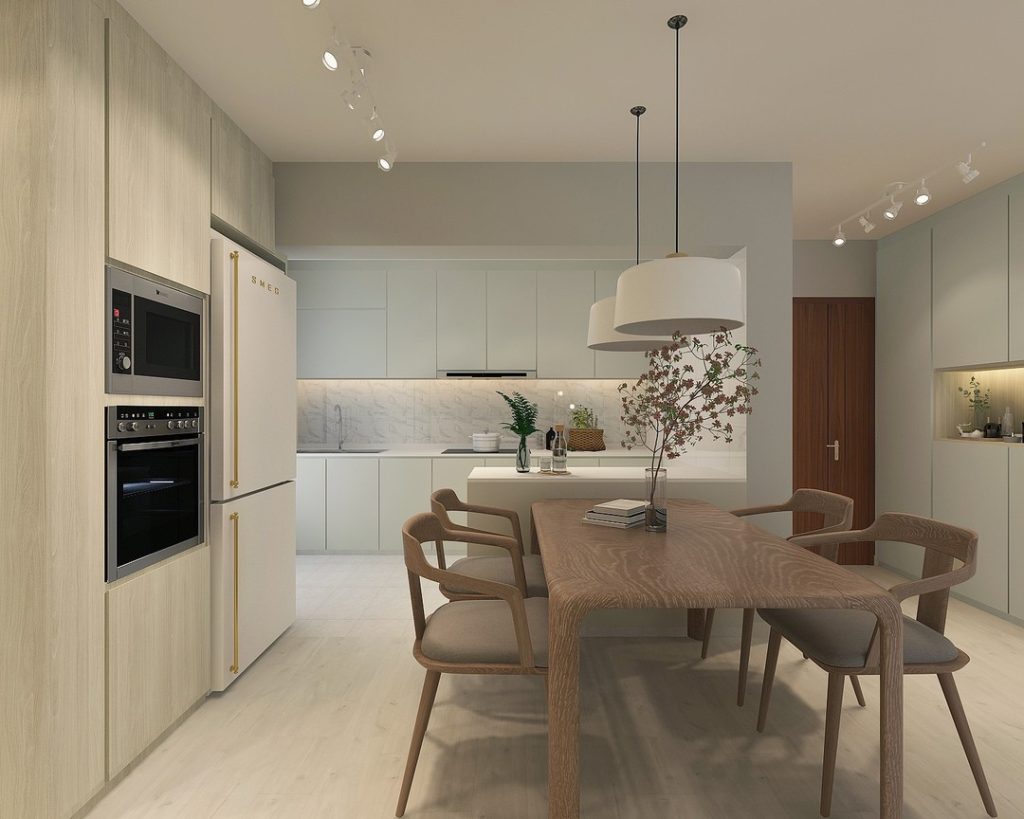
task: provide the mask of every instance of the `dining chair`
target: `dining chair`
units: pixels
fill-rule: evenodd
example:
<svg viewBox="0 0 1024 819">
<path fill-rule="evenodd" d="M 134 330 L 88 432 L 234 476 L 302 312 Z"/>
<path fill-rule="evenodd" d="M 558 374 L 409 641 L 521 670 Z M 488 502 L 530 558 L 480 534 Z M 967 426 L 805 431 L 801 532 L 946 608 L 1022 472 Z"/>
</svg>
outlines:
<svg viewBox="0 0 1024 819">
<path fill-rule="evenodd" d="M 805 536 L 847 531 L 851 529 L 853 522 L 854 501 L 849 497 L 817 489 L 797 489 L 785 503 L 739 509 L 730 513 L 736 517 L 746 517 L 783 512 L 821 514 L 825 522 L 821 528 L 788 538 L 802 546 Z M 743 609 L 740 662 L 737 695 L 737 705 L 743 707 L 745 699 L 755 609 Z M 706 609 L 701 654 L 702 659 L 707 659 L 715 609 Z M 855 678 L 851 678 L 858 701 L 861 705 L 865 704 L 859 682 Z"/>
<path fill-rule="evenodd" d="M 921 579 L 898 584 L 889 590 L 898 602 L 919 597 L 916 619 L 903 616 L 904 674 L 936 674 L 987 812 L 994 818 L 997 814 L 953 675 L 971 659 L 944 636 L 950 589 L 975 575 L 978 536 L 972 531 L 925 518 L 905 514 L 889 513 L 881 515 L 870 527 L 861 531 L 801 536 L 801 546 L 817 545 L 833 556 L 841 543 L 856 541 L 888 541 L 920 546 L 925 550 Z M 771 626 L 757 727 L 758 732 L 764 732 L 781 642 L 785 638 L 828 673 L 828 681 L 821 800 L 821 816 L 830 814 L 845 676 L 879 675 L 879 645 L 876 620 L 870 613 L 858 610 L 758 609 L 758 613 Z"/>
<path fill-rule="evenodd" d="M 395 816 L 403 816 L 439 682 L 442 673 L 467 674 L 541 675 L 546 680 L 548 657 L 548 601 L 546 597 L 527 597 L 516 585 L 465 575 L 431 565 L 423 550 L 423 543 L 431 542 L 441 550 L 443 540 L 499 546 L 513 550 L 515 539 L 465 529 L 447 530 L 439 517 L 431 513 L 421 513 L 410 518 L 403 527 L 403 546 L 411 597 L 415 635 L 413 654 L 426 672 Z M 449 601 L 426 617 L 421 582 L 424 578 L 443 587 L 464 589 L 478 599 Z"/>
<path fill-rule="evenodd" d="M 490 555 L 470 556 L 457 560 L 447 567 L 442 543 L 438 549 L 438 566 L 443 569 L 447 568 L 458 574 L 517 586 L 528 597 L 548 597 L 548 590 L 540 555 L 525 554 L 520 520 L 516 511 L 464 503 L 452 489 L 439 489 L 431 494 L 431 508 L 446 530 L 477 535 L 490 533 L 453 522 L 448 514 L 452 512 L 465 512 L 509 519 L 514 537 L 504 548 L 508 549 L 509 555 Z M 463 585 L 451 586 L 446 585 L 441 588 L 442 593 L 451 600 L 480 598 Z"/>
</svg>

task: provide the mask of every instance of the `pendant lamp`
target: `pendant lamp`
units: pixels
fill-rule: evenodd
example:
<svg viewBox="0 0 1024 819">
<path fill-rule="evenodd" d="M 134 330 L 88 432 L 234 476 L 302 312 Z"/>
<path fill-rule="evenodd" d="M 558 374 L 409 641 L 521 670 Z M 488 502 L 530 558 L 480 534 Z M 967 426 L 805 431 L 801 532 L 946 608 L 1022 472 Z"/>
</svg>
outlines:
<svg viewBox="0 0 1024 819">
<path fill-rule="evenodd" d="M 722 328 L 732 330 L 744 325 L 744 309 L 741 273 L 729 260 L 700 257 L 691 257 L 679 251 L 679 31 L 687 22 L 687 16 L 677 15 L 668 20 L 668 26 L 676 32 L 675 252 L 663 259 L 640 263 L 623 272 L 618 280 L 615 302 L 614 330 L 629 335 L 670 335 L 675 332 L 690 335 L 711 333 Z"/>
<path fill-rule="evenodd" d="M 614 324 L 616 297 L 612 296 L 600 300 L 593 304 L 590 310 L 588 330 L 588 347 L 595 350 L 625 352 L 647 351 L 668 344 L 669 338 L 637 335 L 629 335 L 616 331 Z M 636 106 L 630 109 L 630 113 L 636 118 L 636 265 L 640 263 L 639 249 L 640 233 L 639 198 L 639 140 L 640 118 L 646 111 L 645 106 Z"/>
</svg>

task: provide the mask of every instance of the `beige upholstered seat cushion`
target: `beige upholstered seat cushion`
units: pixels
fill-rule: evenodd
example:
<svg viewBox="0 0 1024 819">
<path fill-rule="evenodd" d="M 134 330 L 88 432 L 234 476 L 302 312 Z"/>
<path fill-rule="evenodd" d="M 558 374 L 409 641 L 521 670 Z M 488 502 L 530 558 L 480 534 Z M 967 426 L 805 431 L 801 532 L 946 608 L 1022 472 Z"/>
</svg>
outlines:
<svg viewBox="0 0 1024 819">
<path fill-rule="evenodd" d="M 451 601 L 437 609 L 427 620 L 420 649 L 427 658 L 442 662 L 472 664 L 485 663 L 518 664 L 520 659 L 510 606 L 505 600 Z M 546 668 L 548 660 L 548 599 L 541 597 L 524 599 L 534 657 L 535 665 Z"/>
<path fill-rule="evenodd" d="M 513 563 L 510 555 L 497 555 L 493 556 L 475 556 L 463 558 L 454 562 L 448 569 L 453 572 L 477 578 L 499 582 L 514 586 L 516 585 Z M 548 592 L 541 559 L 538 555 L 524 555 L 523 560 L 528 596 L 547 596 Z M 461 590 L 456 587 L 446 586 L 444 590 L 454 594 L 474 594 L 468 590 Z"/>
<path fill-rule="evenodd" d="M 856 610 L 758 609 L 760 616 L 803 653 L 827 665 L 843 668 L 860 668 L 865 664 L 876 619 L 870 612 Z M 903 616 L 904 646 L 904 663 L 909 664 L 928 664 L 950 662 L 958 657 L 958 649 L 944 636 L 911 618 Z"/>
</svg>

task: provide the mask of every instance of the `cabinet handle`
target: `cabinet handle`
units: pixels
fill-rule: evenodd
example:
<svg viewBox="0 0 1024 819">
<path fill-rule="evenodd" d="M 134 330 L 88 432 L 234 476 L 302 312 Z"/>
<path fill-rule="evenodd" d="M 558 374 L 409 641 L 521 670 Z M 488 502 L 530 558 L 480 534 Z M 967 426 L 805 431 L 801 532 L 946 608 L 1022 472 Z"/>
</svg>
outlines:
<svg viewBox="0 0 1024 819">
<path fill-rule="evenodd" d="M 240 484 L 239 479 L 239 332 L 238 328 L 239 314 L 239 251 L 231 251 L 230 256 L 233 267 L 232 326 L 232 401 L 233 477 L 230 483 L 230 488 L 238 488 Z"/>
<path fill-rule="evenodd" d="M 239 674 L 239 619 L 238 615 L 239 601 L 239 590 L 238 585 L 239 567 L 239 515 L 237 512 L 230 515 L 230 519 L 233 525 L 233 662 L 229 669 L 232 674 Z"/>
<path fill-rule="evenodd" d="M 834 461 L 838 462 L 840 459 L 840 443 L 838 439 L 831 444 L 827 444 L 826 447 L 834 450 Z"/>
</svg>

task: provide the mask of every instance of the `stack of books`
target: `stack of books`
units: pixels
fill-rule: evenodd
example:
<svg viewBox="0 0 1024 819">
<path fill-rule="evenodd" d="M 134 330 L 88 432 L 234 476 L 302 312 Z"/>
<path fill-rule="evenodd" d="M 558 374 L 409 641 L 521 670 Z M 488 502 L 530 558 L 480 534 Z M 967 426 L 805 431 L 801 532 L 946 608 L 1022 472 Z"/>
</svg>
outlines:
<svg viewBox="0 0 1024 819">
<path fill-rule="evenodd" d="M 594 525 L 625 529 L 633 528 L 644 523 L 646 504 L 642 501 L 623 499 L 617 499 L 596 505 L 585 513 L 583 523 Z"/>
</svg>

